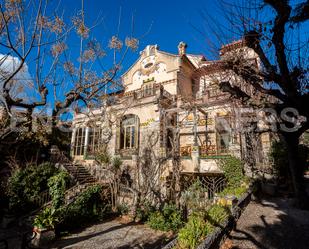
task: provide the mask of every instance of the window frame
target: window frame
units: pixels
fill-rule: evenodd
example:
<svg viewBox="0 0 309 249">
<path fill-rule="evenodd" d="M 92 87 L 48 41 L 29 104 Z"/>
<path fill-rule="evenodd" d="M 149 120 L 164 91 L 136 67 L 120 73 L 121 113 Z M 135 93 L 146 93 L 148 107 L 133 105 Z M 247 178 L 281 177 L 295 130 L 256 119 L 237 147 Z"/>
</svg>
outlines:
<svg viewBox="0 0 309 249">
<path fill-rule="evenodd" d="M 80 156 L 84 155 L 85 150 L 84 145 L 85 147 L 86 132 L 86 128 L 84 127 L 80 127 L 76 129 L 74 144 L 73 155 L 76 156 Z"/>
<path fill-rule="evenodd" d="M 101 145 L 102 145 L 103 141 L 102 140 L 102 127 L 98 126 L 94 126 L 96 127 L 89 127 L 88 141 L 87 148 L 87 154 L 91 156 L 92 156 L 96 153 L 95 152 L 99 150 Z"/>
<path fill-rule="evenodd" d="M 119 125 L 119 131 L 118 133 L 119 135 L 117 139 L 118 141 L 118 145 L 116 149 L 117 150 L 122 154 L 127 152 L 134 151 L 138 149 L 139 139 L 139 120 L 138 116 L 133 114 L 129 114 L 124 117 L 121 121 Z"/>
</svg>

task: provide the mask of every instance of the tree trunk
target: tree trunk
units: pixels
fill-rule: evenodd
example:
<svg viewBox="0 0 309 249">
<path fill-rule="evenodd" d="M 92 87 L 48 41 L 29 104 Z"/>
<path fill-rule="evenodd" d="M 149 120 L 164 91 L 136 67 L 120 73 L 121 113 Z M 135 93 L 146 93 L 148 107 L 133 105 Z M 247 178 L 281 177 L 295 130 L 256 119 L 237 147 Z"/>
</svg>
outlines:
<svg viewBox="0 0 309 249">
<path fill-rule="evenodd" d="M 288 152 L 289 167 L 291 175 L 293 186 L 297 200 L 297 207 L 305 209 L 309 209 L 309 198 L 306 189 L 304 181 L 303 172 L 303 168 L 304 170 L 303 164 L 304 162 L 300 159 L 299 150 L 299 137 L 294 134 L 283 134 L 283 136 L 287 146 Z"/>
</svg>

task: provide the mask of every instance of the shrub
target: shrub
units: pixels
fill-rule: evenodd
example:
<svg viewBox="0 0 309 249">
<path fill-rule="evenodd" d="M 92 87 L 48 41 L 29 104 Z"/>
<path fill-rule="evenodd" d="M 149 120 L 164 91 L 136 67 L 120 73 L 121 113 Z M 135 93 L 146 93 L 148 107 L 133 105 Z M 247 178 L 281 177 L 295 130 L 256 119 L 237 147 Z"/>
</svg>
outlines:
<svg viewBox="0 0 309 249">
<path fill-rule="evenodd" d="M 106 214 L 110 213 L 110 204 L 107 198 L 103 198 L 102 193 L 103 187 L 99 185 L 93 185 L 95 186 L 88 187 L 85 191 L 81 193 L 73 203 L 66 207 L 62 209 L 61 214 L 62 212 L 62 219 L 58 227 L 59 230 L 65 230 L 69 229 L 76 228 L 76 224 L 83 225 L 98 219 L 103 218 Z"/>
<path fill-rule="evenodd" d="M 70 180 L 70 176 L 69 176 L 68 172 L 64 171 L 60 171 L 59 173 L 51 177 L 48 181 L 49 193 L 52 198 L 52 204 L 54 209 L 58 209 L 59 208 L 64 204 L 65 194 L 66 187 L 67 187 Z"/>
<path fill-rule="evenodd" d="M 223 197 L 229 195 L 236 196 L 234 197 L 240 198 L 245 192 L 246 194 L 247 188 L 247 187 L 243 185 L 242 186 L 236 187 L 229 187 L 225 188 L 222 192 L 219 193 L 219 196 Z"/>
<path fill-rule="evenodd" d="M 122 161 L 120 157 L 113 157 L 112 161 L 112 165 L 114 169 L 120 169 L 121 166 L 123 162 Z"/>
<path fill-rule="evenodd" d="M 148 220 L 148 224 L 152 229 L 165 231 L 168 230 L 167 228 L 165 219 L 162 213 L 158 211 L 154 211 L 156 212 L 151 213 Z"/>
<path fill-rule="evenodd" d="M 204 218 L 204 214 L 199 212 L 200 213 L 194 213 L 189 217 L 188 221 L 185 226 L 181 229 L 180 230 L 178 234 L 178 245 L 180 248 L 184 248 L 193 249 L 198 245 L 205 236 L 213 231 L 213 227 L 210 223 L 206 222 Z"/>
<path fill-rule="evenodd" d="M 148 223 L 150 227 L 157 230 L 168 231 L 172 230 L 173 231 L 177 231 L 183 224 L 181 212 L 174 206 L 176 205 L 169 204 L 165 204 L 162 210 L 163 211 L 156 211 L 150 214 L 149 218 L 147 223 Z"/>
<path fill-rule="evenodd" d="M 111 157 L 109 153 L 108 153 L 106 148 L 103 148 L 103 149 L 97 152 L 95 156 L 96 161 L 97 161 L 102 164 L 105 165 L 109 165 L 111 162 Z"/>
<path fill-rule="evenodd" d="M 127 215 L 129 212 L 129 207 L 127 203 L 123 203 L 119 205 L 118 204 L 117 209 L 118 213 L 120 213 L 122 215 Z"/>
<path fill-rule="evenodd" d="M 144 203 L 139 206 L 136 210 L 136 218 L 140 221 L 147 221 L 152 213 L 155 212 L 155 208 L 147 201 L 144 202 Z"/>
<path fill-rule="evenodd" d="M 208 209 L 206 214 L 206 218 L 212 225 L 217 226 L 219 225 L 225 220 L 229 217 L 229 209 L 220 205 L 213 205 Z"/>
<path fill-rule="evenodd" d="M 59 215 L 57 214 L 57 210 L 56 210 L 53 208 L 47 207 L 40 213 L 35 217 L 33 225 L 38 228 L 40 229 L 44 228 L 51 229 L 49 228 L 54 229 L 57 224 L 58 224 L 59 220 Z"/>
<path fill-rule="evenodd" d="M 208 235 L 213 232 L 215 227 L 218 226 L 225 220 L 229 217 L 229 210 L 221 206 L 217 205 L 213 205 L 205 212 L 195 212 L 191 214 L 185 226 L 179 231 L 178 238 L 178 248 L 185 248 L 192 249 L 196 248 L 201 241 Z"/>
<path fill-rule="evenodd" d="M 194 210 L 192 211 L 197 211 L 203 209 L 207 203 L 206 203 L 207 198 L 205 198 L 205 193 L 207 193 L 207 189 L 203 187 L 200 181 L 201 180 L 197 180 L 186 190 L 183 193 L 182 191 L 181 199 L 181 203 L 187 206 L 188 208 Z"/>
<path fill-rule="evenodd" d="M 235 157 L 231 156 L 231 157 L 226 158 L 219 161 L 220 168 L 223 170 L 225 178 L 226 178 L 227 182 L 227 187 L 238 187 L 242 184 L 245 179 L 245 177 L 243 173 L 243 169 L 244 165 L 242 161 L 239 159 Z"/>
<path fill-rule="evenodd" d="M 24 211 L 29 209 L 33 207 L 34 205 L 32 201 L 33 197 L 48 189 L 47 183 L 48 179 L 59 172 L 59 170 L 49 163 L 44 163 L 37 166 L 35 165 L 26 167 L 25 169 L 19 169 L 15 171 L 9 179 L 8 184 L 8 193 L 10 197 L 10 210 L 14 212 Z"/>
</svg>

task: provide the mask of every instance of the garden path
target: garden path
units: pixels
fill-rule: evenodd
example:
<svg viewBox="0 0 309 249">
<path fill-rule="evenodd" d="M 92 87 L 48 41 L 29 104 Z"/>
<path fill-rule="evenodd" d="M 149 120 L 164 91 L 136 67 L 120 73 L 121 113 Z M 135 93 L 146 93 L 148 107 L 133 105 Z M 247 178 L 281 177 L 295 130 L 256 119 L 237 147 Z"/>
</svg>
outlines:
<svg viewBox="0 0 309 249">
<path fill-rule="evenodd" d="M 113 220 L 100 223 L 88 227 L 83 230 L 62 238 L 52 244 L 51 248 L 82 249 L 115 249 L 136 248 L 150 249 L 161 248 L 162 245 L 166 244 L 166 234 L 162 232 L 152 230 L 145 225 L 133 223 L 130 223 L 120 219 L 113 219 Z"/>
<path fill-rule="evenodd" d="M 268 197 L 258 201 L 252 201 L 247 207 L 238 221 L 235 229 L 231 233 L 229 237 L 225 242 L 221 249 L 233 248 L 236 249 L 298 249 L 309 249 L 309 211 L 299 210 L 292 206 L 292 199 L 280 197 L 273 198 Z"/>
</svg>

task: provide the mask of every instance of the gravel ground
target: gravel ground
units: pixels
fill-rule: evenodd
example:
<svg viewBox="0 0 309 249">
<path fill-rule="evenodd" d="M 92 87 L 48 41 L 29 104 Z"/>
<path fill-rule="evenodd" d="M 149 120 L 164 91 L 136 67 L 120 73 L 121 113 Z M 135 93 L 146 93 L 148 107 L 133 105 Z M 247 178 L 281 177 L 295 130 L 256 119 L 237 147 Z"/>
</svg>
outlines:
<svg viewBox="0 0 309 249">
<path fill-rule="evenodd" d="M 93 249 L 112 249 L 116 248 L 120 249 L 131 248 L 145 248 L 150 249 L 161 248 L 162 244 L 166 244 L 166 234 L 162 232 L 155 231 L 144 225 L 132 223 L 125 222 L 119 219 L 116 219 L 111 221 L 105 222 L 91 226 L 80 232 L 72 234 L 68 236 L 61 238 L 61 240 L 55 242 L 50 248 L 56 248 Z"/>
<path fill-rule="evenodd" d="M 229 239 L 227 239 L 222 248 L 247 249 L 255 248 L 276 249 L 309 249 L 309 211 L 300 210 L 293 207 L 291 199 L 285 198 L 267 198 L 257 202 L 251 202 L 247 207 L 238 221 L 235 229 L 231 233 Z"/>
</svg>

